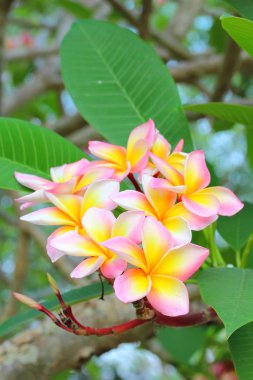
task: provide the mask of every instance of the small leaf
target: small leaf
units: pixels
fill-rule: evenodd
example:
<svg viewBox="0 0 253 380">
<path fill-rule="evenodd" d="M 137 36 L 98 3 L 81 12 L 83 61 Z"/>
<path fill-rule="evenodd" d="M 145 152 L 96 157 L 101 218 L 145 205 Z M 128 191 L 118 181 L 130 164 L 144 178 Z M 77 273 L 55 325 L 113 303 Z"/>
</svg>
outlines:
<svg viewBox="0 0 253 380">
<path fill-rule="evenodd" d="M 230 122 L 234 123 L 238 123 L 249 126 L 249 127 L 253 127 L 253 107 L 249 106 L 232 104 L 222 103 L 217 103 L 213 102 L 213 103 L 200 104 L 196 104 L 188 105 L 184 106 L 184 109 L 188 111 L 199 113 L 204 115 L 213 116 L 219 119 Z"/>
<path fill-rule="evenodd" d="M 22 172 L 37 175 L 48 179 L 51 167 L 73 162 L 85 157 L 84 153 L 70 142 L 53 132 L 47 129 L 21 120 L 8 118 L 0 118 L 0 165 L 1 169 L 0 182 L 0 188 L 15 190 L 24 190 L 24 188 L 18 184 L 14 177 L 14 171 Z"/>
<path fill-rule="evenodd" d="M 232 354 L 233 360 L 239 380 L 252 380 L 253 368 L 253 323 L 251 322 L 234 332 L 229 339 L 229 346 Z"/>
<path fill-rule="evenodd" d="M 253 33 L 253 21 L 246 19 L 238 17 L 223 17 L 221 21 L 222 22 L 222 26 L 226 31 L 240 47 L 253 57 L 253 41 L 252 37 Z"/>
<path fill-rule="evenodd" d="M 225 241 L 236 251 L 241 249 L 245 244 L 253 231 L 253 204 L 245 202 L 243 208 L 240 212 L 235 215 L 231 217 L 220 217 L 217 224 L 218 231 Z"/>
<path fill-rule="evenodd" d="M 185 138 L 186 150 L 192 149 L 192 144 L 187 122 L 183 112 L 176 86 L 168 70 L 153 49 L 132 32 L 119 26 L 96 20 L 83 20 L 74 23 L 72 27 L 65 37 L 61 46 L 61 64 L 64 83 L 79 111 L 91 125 L 112 143 L 125 144 L 131 130 L 136 126 L 152 118 L 160 131 L 174 146 L 181 138 Z"/>
<path fill-rule="evenodd" d="M 205 303 L 209 305 L 213 308 L 224 323 L 228 337 L 239 328 L 253 320 L 253 270 L 248 269 L 230 268 L 210 268 L 202 271 L 198 278 L 201 295 Z"/>
<path fill-rule="evenodd" d="M 93 283 L 93 284 L 68 291 L 62 294 L 63 298 L 67 305 L 72 305 L 90 300 L 90 299 L 99 298 L 101 295 L 101 286 L 100 282 L 98 283 Z M 0 336 L 4 336 L 14 332 L 23 325 L 27 323 L 36 318 L 43 316 L 43 314 L 33 309 L 28 309 L 5 321 L 0 324 Z M 54 310 L 59 308 L 59 303 L 55 295 L 52 295 L 42 302 L 41 303 L 45 307 L 50 310 Z M 104 284 L 105 290 L 105 294 L 109 294 L 113 292 L 113 288 L 106 283 Z"/>
</svg>

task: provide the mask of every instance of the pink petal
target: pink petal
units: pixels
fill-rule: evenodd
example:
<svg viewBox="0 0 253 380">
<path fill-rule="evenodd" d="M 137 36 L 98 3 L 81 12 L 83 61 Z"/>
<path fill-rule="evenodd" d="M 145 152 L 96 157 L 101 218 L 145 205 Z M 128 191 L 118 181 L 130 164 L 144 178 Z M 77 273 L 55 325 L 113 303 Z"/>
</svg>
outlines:
<svg viewBox="0 0 253 380">
<path fill-rule="evenodd" d="M 151 152 L 155 155 L 163 159 L 165 159 L 167 158 L 169 154 L 171 149 L 171 145 L 169 143 L 164 137 L 164 136 L 159 133 L 158 134 L 152 147 Z"/>
<path fill-rule="evenodd" d="M 156 212 L 157 215 L 160 220 L 162 220 L 164 216 L 168 209 L 172 207 L 175 204 L 177 197 L 176 193 L 170 191 L 170 190 L 162 188 L 155 188 L 153 185 L 156 180 L 155 178 L 145 175 L 143 175 L 142 182 L 144 193 L 150 203 Z"/>
<path fill-rule="evenodd" d="M 206 165 L 204 153 L 201 149 L 197 151 L 194 151 L 188 154 L 186 161 L 185 168 L 185 176 L 186 194 L 190 194 L 200 190 L 208 186 L 210 182 L 210 174 L 208 169 Z"/>
<path fill-rule="evenodd" d="M 186 153 L 178 152 L 173 152 L 166 160 L 167 163 L 175 169 L 183 176 L 184 176 L 185 168 L 185 164 L 187 156 L 187 154 Z"/>
<path fill-rule="evenodd" d="M 152 275 L 151 278 L 152 284 L 150 292 L 147 296 L 147 298 L 151 305 L 159 312 L 164 315 L 174 317 L 181 315 L 187 314 L 189 311 L 189 298 L 187 289 L 185 285 L 178 279 L 166 276 L 162 276 Z"/>
<path fill-rule="evenodd" d="M 145 219 L 145 214 L 144 212 L 134 211 L 129 211 L 122 213 L 116 220 L 113 226 L 112 231 L 112 237 L 123 236 L 127 237 L 131 240 L 138 244 L 141 242 L 142 238 L 142 232 L 143 226 Z"/>
<path fill-rule="evenodd" d="M 50 243 L 52 247 L 65 253 L 72 256 L 99 256 L 104 254 L 103 248 L 98 245 L 88 237 L 79 234 L 75 231 L 72 230 L 54 238 L 55 239 L 51 239 Z"/>
<path fill-rule="evenodd" d="M 119 191 L 120 186 L 118 181 L 112 180 L 100 180 L 90 185 L 84 195 L 82 205 L 81 214 L 83 215 L 90 207 L 94 207 L 103 208 L 110 210 L 114 209 L 117 205 L 112 199 Z"/>
<path fill-rule="evenodd" d="M 81 206 L 82 198 L 78 196 L 74 195 L 68 195 L 64 194 L 59 195 L 55 195 L 51 193 L 47 192 L 45 192 L 45 194 L 48 200 L 60 210 L 63 212 L 78 225 L 80 224 L 80 218 Z"/>
<path fill-rule="evenodd" d="M 158 157 L 151 153 L 150 152 L 150 156 L 153 162 L 158 169 L 164 177 L 168 180 L 171 185 L 175 186 L 179 186 L 184 185 L 184 180 L 183 175 L 172 166 L 164 160 Z"/>
<path fill-rule="evenodd" d="M 184 193 L 186 188 L 185 185 L 181 185 L 175 186 L 170 183 L 167 179 L 159 178 L 153 178 L 152 183 L 152 187 L 155 189 L 162 189 L 177 193 L 179 194 Z"/>
<path fill-rule="evenodd" d="M 184 145 L 184 139 L 181 139 L 175 147 L 173 151 L 174 152 L 182 152 Z"/>
<path fill-rule="evenodd" d="M 218 187 L 210 187 L 205 189 L 201 191 L 201 194 L 209 195 L 211 196 L 215 196 L 218 200 L 220 204 L 219 213 L 218 211 L 219 215 L 230 216 L 234 215 L 242 209 L 244 205 L 243 204 L 235 194 L 230 190 L 224 187 Z"/>
<path fill-rule="evenodd" d="M 127 152 L 127 159 L 129 163 L 130 161 L 131 167 L 131 173 L 137 173 L 143 170 L 144 170 L 147 165 L 149 157 L 149 146 L 146 140 L 139 140 L 133 145 L 132 149 L 128 149 Z"/>
<path fill-rule="evenodd" d="M 16 202 L 22 205 L 21 208 L 23 210 L 28 207 L 30 207 L 39 203 L 46 202 L 47 202 L 47 199 L 45 195 L 44 190 L 37 190 L 32 193 L 24 196 L 14 200 L 16 201 Z"/>
<path fill-rule="evenodd" d="M 217 220 L 217 215 L 213 215 L 209 217 L 202 217 L 193 213 L 187 209 L 185 207 L 182 202 L 179 202 L 170 209 L 168 211 L 166 215 L 166 222 L 168 218 L 175 217 L 181 217 L 185 219 L 189 224 L 191 229 L 194 230 L 198 231 L 203 229 Z"/>
<path fill-rule="evenodd" d="M 168 230 L 159 222 L 155 218 L 151 217 L 147 217 L 144 224 L 143 231 L 143 238 L 142 243 L 143 249 L 146 259 L 148 271 L 151 271 L 154 266 L 156 266 L 166 252 L 174 246 L 174 242 Z"/>
<path fill-rule="evenodd" d="M 149 293 L 151 284 L 150 277 L 146 275 L 141 269 L 134 268 L 128 270 L 122 275 L 116 278 L 114 282 L 114 288 L 116 297 L 125 303 L 132 302 L 139 300 L 146 296 Z"/>
<path fill-rule="evenodd" d="M 92 240 L 99 243 L 106 240 L 110 238 L 115 220 L 115 218 L 112 212 L 108 210 L 92 207 L 87 210 L 82 219 L 82 224 L 85 229 Z"/>
<path fill-rule="evenodd" d="M 115 203 L 120 206 L 126 209 L 126 210 L 135 211 L 144 211 L 146 215 L 156 215 L 156 213 L 144 194 L 133 190 L 127 190 L 119 193 L 112 198 Z"/>
<path fill-rule="evenodd" d="M 183 246 L 174 248 L 167 253 L 162 259 L 156 267 L 152 273 L 152 275 L 164 275 L 179 279 L 179 280 L 184 281 L 191 277 L 199 268 L 208 256 L 209 254 L 209 250 L 200 246 L 192 244 L 188 244 Z"/>
<path fill-rule="evenodd" d="M 100 268 L 104 260 L 104 257 L 100 256 L 101 257 L 91 257 L 83 261 L 71 272 L 70 276 L 73 278 L 83 278 L 81 277 L 87 276 L 93 273 Z"/>
<path fill-rule="evenodd" d="M 182 201 L 185 207 L 190 211 L 202 217 L 209 217 L 218 214 L 220 208 L 220 204 L 217 198 L 214 196 L 207 194 L 203 194 L 202 192 L 198 192 L 191 195 L 182 197 Z"/>
<path fill-rule="evenodd" d="M 51 242 L 58 237 L 68 232 L 73 228 L 70 227 L 61 227 L 56 230 L 48 237 L 47 244 L 46 248 L 48 256 L 49 256 L 52 262 L 54 262 L 60 258 L 61 257 L 65 255 L 65 252 L 62 251 L 57 249 L 51 245 Z"/>
<path fill-rule="evenodd" d="M 152 119 L 149 119 L 148 122 L 144 123 L 133 129 L 129 136 L 127 147 L 127 151 L 132 151 L 133 147 L 137 141 L 141 140 L 145 140 L 148 144 L 149 148 L 153 144 L 156 136 L 156 132 L 155 125 Z"/>
<path fill-rule="evenodd" d="M 45 208 L 25 215 L 20 218 L 21 220 L 40 225 L 63 225 L 74 226 L 76 225 L 74 221 L 69 218 L 69 216 L 55 207 L 48 207 L 50 208 Z"/>
<path fill-rule="evenodd" d="M 124 272 L 127 266 L 127 265 L 126 261 L 116 257 L 113 258 L 108 260 L 107 259 L 101 267 L 101 272 L 105 278 L 112 279 L 116 278 Z"/>
<path fill-rule="evenodd" d="M 53 180 L 53 181 L 58 183 L 65 182 L 69 180 L 73 177 L 75 176 L 79 176 L 85 173 L 91 162 L 84 158 L 74 163 L 73 163 L 61 165 L 61 166 L 51 168 L 50 173 Z"/>
<path fill-rule="evenodd" d="M 183 245 L 188 243 L 192 240 L 192 235 L 189 223 L 183 218 L 179 216 L 180 217 L 171 217 L 166 219 L 162 221 L 163 225 L 168 229 L 175 243 L 175 246 Z"/>
<path fill-rule="evenodd" d="M 50 181 L 46 179 L 36 176 L 28 174 L 16 172 L 14 174 L 17 181 L 24 186 L 30 188 L 34 190 L 38 190 L 42 189 L 47 190 L 51 189 L 54 184 Z"/>
<path fill-rule="evenodd" d="M 88 148 L 91 153 L 92 154 L 97 157 L 103 160 L 105 160 L 122 166 L 126 166 L 126 149 L 120 146 L 117 146 L 109 143 L 97 141 L 90 141 L 89 144 Z"/>
<path fill-rule="evenodd" d="M 79 191 L 85 188 L 92 183 L 93 183 L 98 180 L 108 179 L 111 178 L 115 171 L 115 170 L 110 168 L 96 167 L 91 166 L 86 172 L 80 179 L 75 187 L 75 192 Z"/>
<path fill-rule="evenodd" d="M 144 255 L 142 249 L 135 243 L 131 240 L 125 237 L 116 237 L 108 240 L 100 244 L 103 246 L 107 248 L 111 251 L 115 253 L 121 258 L 129 263 L 133 265 L 141 268 L 146 271 L 146 263 Z"/>
</svg>

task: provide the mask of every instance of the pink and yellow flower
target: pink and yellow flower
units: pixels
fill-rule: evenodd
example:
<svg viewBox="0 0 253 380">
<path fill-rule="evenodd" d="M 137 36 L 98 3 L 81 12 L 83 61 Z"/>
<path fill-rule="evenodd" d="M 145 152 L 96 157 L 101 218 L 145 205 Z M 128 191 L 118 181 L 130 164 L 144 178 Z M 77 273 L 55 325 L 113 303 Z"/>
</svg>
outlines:
<svg viewBox="0 0 253 380">
<path fill-rule="evenodd" d="M 183 172 L 156 156 L 152 155 L 152 159 L 154 163 L 165 178 L 155 178 L 152 185 L 156 188 L 166 188 L 179 194 L 179 200 L 182 201 L 182 205 L 177 206 L 177 211 L 187 214 L 191 213 L 200 218 L 210 218 L 219 215 L 231 216 L 238 212 L 243 206 L 242 202 L 238 199 L 232 191 L 224 187 L 219 186 L 213 187 L 207 187 L 210 182 L 210 174 L 205 162 L 205 159 L 203 151 L 193 151 L 186 156 L 184 166 Z"/>
<path fill-rule="evenodd" d="M 119 182 L 114 180 L 101 180 L 90 185 L 83 196 L 73 195 L 55 195 L 45 191 L 45 196 L 53 205 L 53 207 L 47 207 L 22 216 L 20 219 L 34 224 L 42 225 L 59 226 L 65 226 L 58 229 L 48 238 L 47 251 L 50 257 L 54 260 L 62 255 L 61 252 L 57 252 L 55 248 L 51 248 L 51 242 L 52 238 L 62 234 L 70 230 L 76 230 L 83 231 L 82 219 L 87 210 L 92 207 L 103 208 L 110 210 L 112 210 L 117 206 L 115 202 L 112 201 L 111 197 L 119 191 Z"/>
<path fill-rule="evenodd" d="M 120 258 L 112 251 L 102 245 L 100 243 L 116 236 L 122 236 L 127 237 L 137 244 L 141 242 L 141 233 L 145 217 L 144 213 L 136 212 L 127 212 L 123 213 L 116 219 L 111 211 L 92 207 L 87 211 L 82 219 L 83 230 L 86 231 L 85 237 L 75 231 L 70 231 L 61 235 L 51 240 L 51 246 L 58 251 L 74 256 L 83 256 L 88 257 L 75 268 L 71 274 L 71 277 L 81 278 L 94 272 L 99 269 L 105 278 L 114 278 L 121 274 L 126 268 L 127 262 Z"/>
<path fill-rule="evenodd" d="M 152 217 L 147 217 L 144 223 L 142 239 L 142 248 L 133 241 L 125 237 L 115 237 L 103 243 L 103 245 L 136 268 L 129 269 L 123 274 L 116 278 L 114 282 L 115 295 L 124 303 L 133 302 L 146 297 L 149 302 L 154 309 L 163 314 L 169 316 L 177 316 L 189 313 L 189 299 L 187 289 L 183 282 L 187 280 L 193 273 L 197 271 L 210 252 L 207 249 L 193 244 L 187 244 L 179 247 L 174 245 L 174 241 L 169 232 L 162 224 Z"/>
<path fill-rule="evenodd" d="M 108 168 L 96 167 L 89 161 L 85 159 L 82 159 L 74 163 L 67 164 L 57 167 L 51 168 L 50 172 L 52 181 L 36 176 L 23 173 L 15 172 L 15 176 L 18 182 L 24 186 L 34 190 L 34 192 L 19 198 L 16 201 L 21 204 L 21 209 L 23 210 L 36 204 L 49 201 L 48 200 L 44 192 L 60 195 L 64 194 L 68 195 L 71 194 L 82 195 L 87 187 L 92 183 L 99 180 L 111 178 L 115 170 Z"/>
<path fill-rule="evenodd" d="M 120 206 L 127 210 L 131 210 L 144 211 L 147 216 L 153 216 L 163 224 L 170 232 L 177 245 L 189 243 L 191 240 L 191 231 L 189 226 L 185 219 L 180 216 L 179 214 L 175 216 L 168 216 L 169 210 L 174 206 L 177 197 L 175 193 L 165 188 L 161 189 L 152 187 L 152 185 L 154 178 L 147 175 L 143 175 L 142 183 L 143 189 L 143 193 L 132 190 L 127 190 L 116 194 L 112 199 Z"/>
<path fill-rule="evenodd" d="M 121 180 L 125 178 L 130 173 L 137 173 L 142 171 L 148 163 L 149 153 L 155 139 L 156 133 L 154 122 L 150 119 L 149 121 L 135 128 L 130 134 L 126 148 L 108 143 L 97 141 L 89 141 L 89 150 L 94 156 L 98 157 L 101 161 L 97 161 L 96 165 L 101 167 L 110 168 L 114 170 L 113 178 Z"/>
</svg>

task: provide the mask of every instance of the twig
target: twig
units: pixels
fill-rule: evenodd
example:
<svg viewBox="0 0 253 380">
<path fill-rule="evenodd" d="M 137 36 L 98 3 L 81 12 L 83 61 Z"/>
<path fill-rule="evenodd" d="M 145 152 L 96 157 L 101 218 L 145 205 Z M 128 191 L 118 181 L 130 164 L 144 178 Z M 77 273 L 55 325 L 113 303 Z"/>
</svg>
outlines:
<svg viewBox="0 0 253 380">
<path fill-rule="evenodd" d="M 4 56 L 4 60 L 7 62 L 13 62 L 26 60 L 30 60 L 38 58 L 45 58 L 51 55 L 56 54 L 57 54 L 59 49 L 58 46 L 54 46 L 44 47 L 33 47 L 25 49 L 19 50 L 15 49 L 5 52 Z"/>
<path fill-rule="evenodd" d="M 145 40 L 146 40 L 149 38 L 150 34 L 150 16 L 152 12 L 152 0 L 143 0 L 142 3 L 142 9 L 141 14 L 139 20 L 139 33 L 141 37 Z"/>
<path fill-rule="evenodd" d="M 168 36 L 163 36 L 152 30 L 150 30 L 150 35 L 153 39 L 156 42 L 163 47 L 170 51 L 174 56 L 179 58 L 182 59 L 191 59 L 192 55 L 181 46 L 178 43 L 178 41 L 174 40 L 173 37 L 166 35 Z M 111 4 L 111 6 L 123 16 L 127 21 L 138 29 L 139 27 L 139 22 L 137 17 L 135 16 L 117 0 L 104 0 Z"/>
<path fill-rule="evenodd" d="M 223 63 L 220 69 L 218 76 L 216 85 L 212 96 L 210 100 L 213 101 L 218 101 L 222 100 L 223 96 L 227 91 L 229 89 L 232 78 L 237 66 L 239 60 L 240 52 L 240 47 L 231 39 L 229 39 L 229 40 L 226 51 L 224 57 Z"/>
</svg>

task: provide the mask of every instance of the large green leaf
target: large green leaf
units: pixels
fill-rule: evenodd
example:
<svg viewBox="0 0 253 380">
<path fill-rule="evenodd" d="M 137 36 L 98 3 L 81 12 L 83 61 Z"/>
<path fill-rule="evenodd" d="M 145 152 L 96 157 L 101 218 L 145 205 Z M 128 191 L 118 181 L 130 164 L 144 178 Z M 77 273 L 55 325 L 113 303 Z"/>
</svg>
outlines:
<svg viewBox="0 0 253 380">
<path fill-rule="evenodd" d="M 186 150 L 193 149 L 187 123 L 181 105 L 175 84 L 166 67 L 151 47 L 144 42 L 134 33 L 121 27 L 100 21 L 90 20 L 83 20 L 74 23 L 64 40 L 61 47 L 61 62 L 63 78 L 66 87 L 73 99 L 79 111 L 92 126 L 110 141 L 117 144 L 125 144 L 130 131 L 136 126 L 152 118 L 155 122 L 158 129 L 174 144 L 181 138 L 185 138 Z"/>
<path fill-rule="evenodd" d="M 177 362 L 187 365 L 192 357 L 197 351 L 203 349 L 206 331 L 205 327 L 199 326 L 192 326 L 194 327 L 172 328 L 171 327 L 165 328 L 159 328 L 157 332 L 157 336 L 159 341 L 162 345 Z"/>
<path fill-rule="evenodd" d="M 84 157 L 84 153 L 74 145 L 55 133 L 42 127 L 34 125 L 30 123 L 16 119 L 6 118 L 0 118 L 0 165 L 1 169 L 0 180 L 0 188 L 6 189 L 19 190 L 25 189 L 16 182 L 13 172 L 18 171 L 37 175 L 43 177 L 48 178 L 50 169 L 52 167 L 76 161 Z"/>
<path fill-rule="evenodd" d="M 223 322 L 225 326 L 228 337 L 237 329 L 253 320 L 253 297 L 252 293 L 253 285 L 253 270 L 248 269 L 230 268 L 210 268 L 202 271 L 198 278 L 200 290 L 203 300 L 215 310 Z"/>
<path fill-rule="evenodd" d="M 253 21 L 253 0 L 223 0 L 226 2 L 230 4 L 234 9 L 238 11 L 240 15 L 246 18 L 252 19 Z"/>
<path fill-rule="evenodd" d="M 68 291 L 62 294 L 63 298 L 67 305 L 72 305 L 90 300 L 91 299 L 100 297 L 101 293 L 101 286 L 100 282 L 98 283 L 93 283 L 93 284 Z M 13 332 L 19 328 L 24 324 L 36 318 L 43 316 L 43 313 L 37 311 L 33 309 L 27 309 L 26 311 L 22 312 L 11 318 L 5 321 L 0 324 L 0 336 L 4 336 Z M 55 295 L 53 295 L 49 297 L 44 301 L 40 303 L 48 309 L 53 310 L 59 308 L 59 303 Z M 104 288 L 105 294 L 109 294 L 113 291 L 112 287 L 105 283 Z"/>
<path fill-rule="evenodd" d="M 252 380 L 253 372 L 253 323 L 249 323 L 239 329 L 233 333 L 229 339 L 229 344 L 233 359 L 237 374 L 239 380 Z"/>
<path fill-rule="evenodd" d="M 253 107 L 242 105 L 231 104 L 221 103 L 217 103 L 213 102 L 213 103 L 200 104 L 196 104 L 188 105 L 184 106 L 184 109 L 193 112 L 199 113 L 204 115 L 213 116 L 222 120 L 235 123 L 238 123 L 252 127 L 253 127 Z"/>
<path fill-rule="evenodd" d="M 253 21 L 250 21 L 250 20 L 237 17 L 223 17 L 222 20 L 222 26 L 231 37 L 235 40 L 238 45 L 250 55 L 253 56 L 253 41 L 252 37 L 253 33 Z"/>
<path fill-rule="evenodd" d="M 244 246 L 247 241 L 249 237 L 253 232 L 253 204 L 245 202 L 244 207 L 240 212 L 235 215 L 231 217 L 220 217 L 218 221 L 217 226 L 218 230 L 221 235 L 234 250 L 240 250 Z"/>
</svg>

